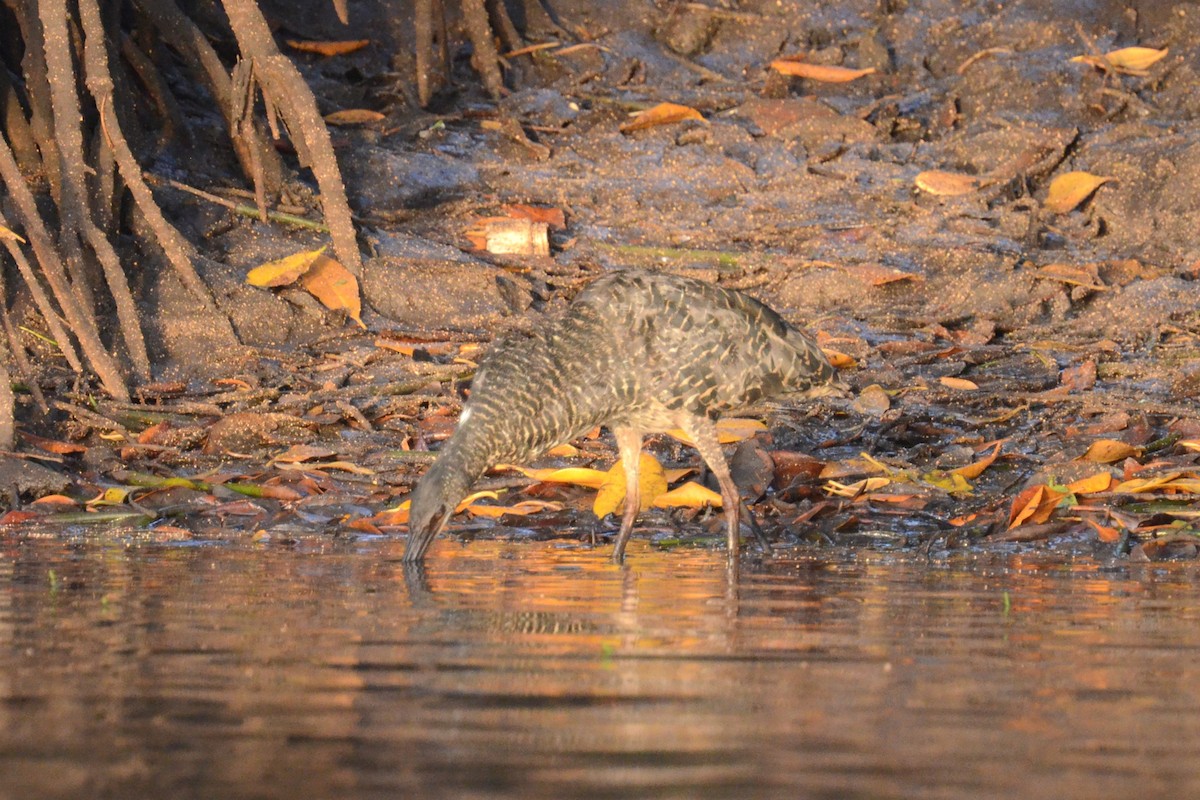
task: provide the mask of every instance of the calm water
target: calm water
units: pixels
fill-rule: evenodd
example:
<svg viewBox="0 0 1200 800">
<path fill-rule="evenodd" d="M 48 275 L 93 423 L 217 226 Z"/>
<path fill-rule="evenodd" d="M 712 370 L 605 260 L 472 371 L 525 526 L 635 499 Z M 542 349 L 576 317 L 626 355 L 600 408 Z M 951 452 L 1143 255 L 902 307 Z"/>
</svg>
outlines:
<svg viewBox="0 0 1200 800">
<path fill-rule="evenodd" d="M 802 551 L 769 565 L 745 568 L 736 594 L 727 587 L 721 551 L 658 552 L 635 540 L 626 567 L 608 565 L 607 552 L 560 544 L 438 543 L 424 574 L 405 574 L 395 541 L 254 546 L 217 543 L 185 546 L 10 536 L 0 539 L 0 798 L 440 798 L 1067 798 L 1200 797 L 1200 579 L 1195 564 L 1107 566 L 1058 558 L 968 554 L 941 561 L 863 551 Z"/>
</svg>

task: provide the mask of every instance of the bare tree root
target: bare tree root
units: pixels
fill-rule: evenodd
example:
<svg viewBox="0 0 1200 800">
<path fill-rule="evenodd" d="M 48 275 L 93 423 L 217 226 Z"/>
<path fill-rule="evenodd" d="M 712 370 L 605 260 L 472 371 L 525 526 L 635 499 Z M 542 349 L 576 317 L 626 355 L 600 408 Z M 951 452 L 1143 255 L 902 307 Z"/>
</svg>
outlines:
<svg viewBox="0 0 1200 800">
<path fill-rule="evenodd" d="M 461 0 L 465 28 L 474 49 L 472 60 L 473 65 L 480 74 L 486 89 L 493 98 L 501 98 L 503 91 L 503 81 L 500 71 L 500 59 L 493 40 L 493 34 L 484 0 Z"/>
<path fill-rule="evenodd" d="M 301 162 L 311 169 L 320 189 L 322 206 L 336 252 L 344 266 L 356 275 L 361 274 L 362 264 L 346 193 L 327 128 L 318 110 L 314 96 L 293 63 L 280 53 L 264 18 L 254 0 L 222 0 L 243 57 L 251 65 L 250 98 L 254 82 L 261 86 L 269 110 L 278 109 L 290 133 Z"/>
</svg>

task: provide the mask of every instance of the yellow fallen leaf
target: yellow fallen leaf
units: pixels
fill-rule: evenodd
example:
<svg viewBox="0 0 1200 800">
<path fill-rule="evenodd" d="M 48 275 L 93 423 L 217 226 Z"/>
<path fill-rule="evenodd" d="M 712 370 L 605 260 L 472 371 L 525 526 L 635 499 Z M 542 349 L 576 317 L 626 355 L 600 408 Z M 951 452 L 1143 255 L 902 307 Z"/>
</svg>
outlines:
<svg viewBox="0 0 1200 800">
<path fill-rule="evenodd" d="M 329 124 L 338 126 L 362 125 L 381 121 L 386 118 L 385 114 L 374 110 L 357 108 L 353 109 L 346 109 L 332 112 L 324 116 L 324 120 Z"/>
<path fill-rule="evenodd" d="M 842 83 L 847 82 L 875 73 L 876 68 L 855 69 L 838 66 L 815 64 L 789 57 L 775 60 L 771 62 L 770 67 L 781 74 L 793 77 L 799 77 L 822 82 Z"/>
<path fill-rule="evenodd" d="M 968 494 L 973 493 L 974 489 L 963 474 L 956 472 L 945 472 L 939 470 L 929 472 L 922 476 L 922 481 L 927 484 L 941 489 L 951 494 Z"/>
<path fill-rule="evenodd" d="M 939 383 L 949 388 L 966 391 L 973 391 L 979 388 L 975 382 L 967 379 L 946 376 L 939 378 Z"/>
<path fill-rule="evenodd" d="M 1168 473 L 1150 478 L 1140 479 L 1136 478 L 1124 481 L 1112 488 L 1113 493 L 1124 494 L 1134 494 L 1152 492 L 1160 489 L 1180 478 L 1182 473 Z"/>
<path fill-rule="evenodd" d="M 626 480 L 623 462 L 619 460 L 606 474 L 605 480 L 598 492 L 592 509 L 598 519 L 623 509 L 626 493 Z M 660 495 L 666 493 L 668 486 L 661 464 L 652 455 L 641 453 L 639 465 L 640 510 L 644 511 L 653 506 L 654 500 Z"/>
<path fill-rule="evenodd" d="M 22 244 L 26 243 L 26 240 L 8 228 L 0 224 L 0 239 L 5 239 L 15 241 Z"/>
<path fill-rule="evenodd" d="M 480 499 L 488 499 L 499 500 L 499 495 L 498 491 L 484 490 L 472 493 L 459 502 L 455 509 L 455 513 L 459 513 L 466 509 Z"/>
<path fill-rule="evenodd" d="M 1168 48 L 1161 49 L 1133 46 L 1112 51 L 1101 57 L 1090 55 L 1084 55 L 1071 58 L 1071 62 L 1082 63 L 1101 68 L 1110 66 L 1118 71 L 1134 74 L 1144 73 L 1148 68 L 1166 56 L 1169 52 Z"/>
<path fill-rule="evenodd" d="M 354 275 L 337 261 L 323 255 L 319 255 L 311 267 L 302 277 L 303 287 L 330 310 L 344 310 L 361 328 L 367 329 L 361 318 L 361 303 L 358 282 Z"/>
<path fill-rule="evenodd" d="M 1072 482 L 1066 485 L 1066 489 L 1072 493 L 1077 494 L 1092 494 L 1106 491 L 1112 486 L 1112 475 L 1107 472 L 1100 472 L 1095 474 Z"/>
<path fill-rule="evenodd" d="M 1195 439 L 1193 440 L 1182 440 L 1177 443 L 1182 448 L 1200 453 L 1200 439 Z"/>
<path fill-rule="evenodd" d="M 275 463 L 276 468 L 283 470 L 303 471 L 322 470 L 338 470 L 360 475 L 374 475 L 375 471 L 369 468 L 357 465 L 347 461 L 340 460 L 327 462 L 311 461 L 304 463 Z"/>
<path fill-rule="evenodd" d="M 1015 498 L 1010 514 L 1009 529 L 1014 528 L 1026 523 L 1039 524 L 1047 522 L 1055 509 L 1068 495 L 1054 490 L 1046 485 L 1042 484 L 1028 488 Z"/>
<path fill-rule="evenodd" d="M 1100 186 L 1112 180 L 1111 177 L 1098 176 L 1084 171 L 1072 171 L 1059 176 L 1051 181 L 1046 199 L 1043 204 L 1049 211 L 1060 214 L 1068 213 L 1083 202 Z"/>
<path fill-rule="evenodd" d="M 851 498 L 867 492 L 876 491 L 888 485 L 893 481 L 889 478 L 879 477 L 869 477 L 851 484 L 844 484 L 829 479 L 823 488 L 827 493 L 832 495 Z"/>
<path fill-rule="evenodd" d="M 680 486 L 662 494 L 654 499 L 653 505 L 659 508 L 678 507 L 699 508 L 707 505 L 717 507 L 722 507 L 723 503 L 721 495 L 693 481 L 688 481 Z"/>
<path fill-rule="evenodd" d="M 955 196 L 967 194 L 978 190 L 983 184 L 983 179 L 977 176 L 938 170 L 927 170 L 918 174 L 915 179 L 915 185 L 923 191 L 936 196 Z"/>
<path fill-rule="evenodd" d="M 562 444 L 550 449 L 547 453 L 547 455 L 559 457 L 571 457 L 578 456 L 580 451 L 574 446 L 570 444 Z"/>
<path fill-rule="evenodd" d="M 367 47 L 370 43 L 370 39 L 330 41 L 317 41 L 288 39 L 287 44 L 292 48 L 299 51 L 313 53 L 325 56 L 345 55 Z"/>
<path fill-rule="evenodd" d="M 1084 460 L 1102 463 L 1113 463 L 1138 455 L 1140 449 L 1124 442 L 1108 439 L 1102 439 L 1092 442 L 1087 451 L 1077 460 Z"/>
<path fill-rule="evenodd" d="M 505 464 L 497 467 L 515 470 L 534 480 L 555 483 L 564 483 L 598 489 L 602 486 L 608 473 L 593 469 L 580 467 L 535 469 Z"/>
<path fill-rule="evenodd" d="M 768 430 L 768 425 L 756 419 L 731 417 L 721 419 L 716 423 L 718 442 L 724 444 L 739 442 L 752 438 L 757 434 Z M 694 446 L 692 439 L 681 429 L 667 430 L 667 434 L 687 445 Z"/>
<path fill-rule="evenodd" d="M 691 467 L 664 469 L 664 473 L 670 485 L 695 472 L 697 468 Z"/>
<path fill-rule="evenodd" d="M 631 114 L 632 120 L 620 126 L 619 130 L 625 133 L 661 125 L 688 120 L 704 120 L 702 114 L 694 108 L 668 102 L 659 104 L 651 108 Z"/>
<path fill-rule="evenodd" d="M 267 288 L 290 285 L 309 270 L 317 259 L 321 257 L 327 248 L 322 247 L 316 250 L 299 252 L 274 261 L 269 262 L 253 269 L 248 274 L 246 280 L 248 284 L 258 287 Z"/>
</svg>

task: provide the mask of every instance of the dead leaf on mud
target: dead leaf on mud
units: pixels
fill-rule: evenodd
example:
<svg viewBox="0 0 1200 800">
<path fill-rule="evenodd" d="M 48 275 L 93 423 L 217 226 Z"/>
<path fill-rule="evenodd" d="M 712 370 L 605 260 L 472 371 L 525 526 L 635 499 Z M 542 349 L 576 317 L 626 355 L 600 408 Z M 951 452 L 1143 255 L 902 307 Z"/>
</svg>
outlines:
<svg viewBox="0 0 1200 800">
<path fill-rule="evenodd" d="M 979 385 L 968 379 L 949 376 L 945 376 L 938 379 L 940 384 L 949 388 L 964 391 L 974 391 L 979 389 Z"/>
<path fill-rule="evenodd" d="M 354 275 L 336 260 L 320 254 L 308 271 L 301 276 L 303 287 L 331 311 L 344 310 L 364 331 L 366 327 L 361 318 L 361 301 L 358 282 Z"/>
<path fill-rule="evenodd" d="M 562 511 L 563 505 L 554 501 L 525 500 L 512 505 L 489 505 L 478 503 L 471 503 L 462 509 L 474 516 L 479 516 L 491 518 L 497 518 L 508 515 L 519 516 L 526 516 L 545 511 Z"/>
<path fill-rule="evenodd" d="M 1113 479 L 1111 473 L 1107 472 L 1099 472 L 1090 476 L 1082 478 L 1067 484 L 1065 488 L 1074 494 L 1092 494 L 1104 492 L 1109 490 L 1112 484 Z"/>
<path fill-rule="evenodd" d="M 957 196 L 971 193 L 976 191 L 984 185 L 985 179 L 978 176 L 939 170 L 927 170 L 918 174 L 915 179 L 915 185 L 923 191 L 936 196 Z"/>
<path fill-rule="evenodd" d="M 623 508 L 626 492 L 625 468 L 622 461 L 618 461 L 607 473 L 594 502 L 593 511 L 597 518 L 602 518 Z M 668 483 L 661 464 L 652 456 L 646 453 L 641 453 L 639 470 L 640 504 L 639 510 L 643 511 L 653 506 L 655 499 L 668 491 Z"/>
<path fill-rule="evenodd" d="M 1069 285 L 1083 287 L 1095 291 L 1107 291 L 1109 287 L 1105 285 L 1099 276 L 1097 264 L 1091 264 L 1079 266 L 1057 263 L 1052 263 L 1039 268 L 1036 274 L 1038 278 L 1053 280 Z"/>
<path fill-rule="evenodd" d="M 829 360 L 831 365 L 839 369 L 844 369 L 857 367 L 857 361 L 852 357 L 839 351 L 826 348 L 821 349 Z"/>
<path fill-rule="evenodd" d="M 1080 392 L 1092 389 L 1096 383 L 1097 375 L 1097 368 L 1096 363 L 1093 359 L 1089 359 L 1063 370 L 1060 377 L 1060 384 L 1072 392 Z"/>
<path fill-rule="evenodd" d="M 328 57 L 349 54 L 365 48 L 371 43 L 370 39 L 322 41 L 287 39 L 287 44 L 292 48 L 298 51 L 312 53 Z"/>
<path fill-rule="evenodd" d="M 316 260 L 323 255 L 327 247 L 322 247 L 318 249 L 300 252 L 267 263 L 253 269 L 247 274 L 246 283 L 261 288 L 273 288 L 292 284 L 310 269 Z"/>
<path fill-rule="evenodd" d="M 1149 67 L 1164 58 L 1169 52 L 1168 48 L 1161 49 L 1133 46 L 1112 51 L 1101 56 L 1091 55 L 1083 55 L 1072 57 L 1070 61 L 1076 63 L 1084 63 L 1100 69 L 1113 69 L 1119 72 L 1134 75 L 1146 75 Z"/>
<path fill-rule="evenodd" d="M 1119 541 L 1120 537 L 1120 531 L 1116 528 L 1102 525 L 1091 518 L 1085 516 L 1084 521 L 1092 527 L 1097 532 L 1097 537 L 1101 542 L 1112 543 Z"/>
<path fill-rule="evenodd" d="M 495 254 L 549 256 L 548 223 L 524 217 L 491 217 L 477 220 L 466 233 L 474 248 Z"/>
<path fill-rule="evenodd" d="M 604 484 L 607 474 L 606 472 L 589 468 L 578 467 L 537 469 L 508 464 L 497 465 L 497 469 L 509 469 L 517 471 L 529 478 L 543 482 L 572 484 L 594 489 L 598 489 Z"/>
<path fill-rule="evenodd" d="M 654 507 L 661 508 L 683 507 L 688 508 L 701 508 L 705 506 L 721 507 L 723 505 L 721 495 L 693 481 L 688 481 L 680 486 L 657 496 L 653 502 Z"/>
<path fill-rule="evenodd" d="M 1079 459 L 1101 463 L 1112 463 L 1136 456 L 1140 453 L 1140 449 L 1122 441 L 1107 439 L 1101 439 L 1091 443 L 1087 450 Z"/>
<path fill-rule="evenodd" d="M 842 266 L 843 271 L 871 286 L 881 286 L 895 282 L 908 280 L 919 281 L 920 276 L 894 268 L 878 264 L 863 263 Z"/>
<path fill-rule="evenodd" d="M 789 56 L 772 61 L 770 67 L 781 74 L 791 77 L 799 77 L 821 82 L 838 83 L 849 82 L 876 72 L 876 68 L 855 69 L 838 66 L 815 64 L 802 60 L 804 56 Z"/>
<path fill-rule="evenodd" d="M 509 204 L 504 206 L 503 210 L 508 217 L 515 219 L 526 219 L 532 222 L 546 223 L 549 227 L 560 230 L 565 229 L 566 225 L 565 214 L 561 208 L 529 205 L 525 204 Z"/>
<path fill-rule="evenodd" d="M 337 126 L 347 126 L 371 124 L 384 120 L 386 115 L 375 110 L 356 108 L 354 109 L 346 109 L 332 112 L 324 116 L 326 123 Z"/>
<path fill-rule="evenodd" d="M 878 384 L 871 384 L 860 391 L 859 395 L 852 402 L 852 408 L 857 412 L 864 415 L 878 417 L 888 410 L 891 406 L 889 394 Z"/>
<path fill-rule="evenodd" d="M 688 120 L 704 120 L 703 115 L 695 109 L 688 106 L 665 102 L 645 110 L 636 112 L 631 115 L 632 120 L 621 125 L 619 129 L 623 134 L 652 127 Z"/>
<path fill-rule="evenodd" d="M 874 492 L 892 483 L 891 478 L 877 477 L 869 477 L 851 484 L 845 484 L 831 480 L 827 481 L 823 488 L 828 494 L 842 497 L 853 498 L 869 492 Z"/>
<path fill-rule="evenodd" d="M 760 433 L 768 430 L 768 426 L 758 419 L 730 417 L 721 419 L 716 424 L 718 443 L 725 444 L 739 442 L 749 439 Z M 694 446 L 694 442 L 682 429 L 673 429 L 666 433 L 681 442 L 690 446 Z"/>
<path fill-rule="evenodd" d="M 298 463 L 311 460 L 331 457 L 337 453 L 332 448 L 302 444 L 296 444 L 273 458 L 271 463 Z"/>
<path fill-rule="evenodd" d="M 1071 211 L 1083 202 L 1102 185 L 1112 180 L 1111 177 L 1099 176 L 1083 171 L 1072 171 L 1056 177 L 1051 181 L 1046 199 L 1043 204 L 1046 209 L 1054 213 L 1065 214 Z"/>
<path fill-rule="evenodd" d="M 991 453 L 982 459 L 962 467 L 950 470 L 951 474 L 959 475 L 968 480 L 973 480 L 979 477 L 996 459 L 1004 442 L 999 440 L 995 444 Z"/>
<path fill-rule="evenodd" d="M 0 224 L 0 240 L 6 240 L 15 241 L 22 244 L 26 243 L 26 240 L 8 228 Z"/>
<path fill-rule="evenodd" d="M 1008 529 L 1012 529 L 1025 524 L 1042 524 L 1048 521 L 1054 510 L 1067 495 L 1044 484 L 1039 484 L 1028 488 L 1020 493 L 1014 500 L 1010 511 Z"/>
</svg>

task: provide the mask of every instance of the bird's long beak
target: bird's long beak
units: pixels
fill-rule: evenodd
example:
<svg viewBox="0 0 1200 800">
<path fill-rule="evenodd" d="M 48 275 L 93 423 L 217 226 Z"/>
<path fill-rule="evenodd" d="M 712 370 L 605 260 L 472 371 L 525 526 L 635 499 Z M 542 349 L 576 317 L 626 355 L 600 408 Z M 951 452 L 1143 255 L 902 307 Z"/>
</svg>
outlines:
<svg viewBox="0 0 1200 800">
<path fill-rule="evenodd" d="M 410 531 L 402 561 L 409 563 L 419 562 L 423 560 L 426 553 L 433 540 L 445 525 L 453 509 L 448 509 L 432 517 L 426 525 L 422 526 L 410 524 Z"/>
</svg>

